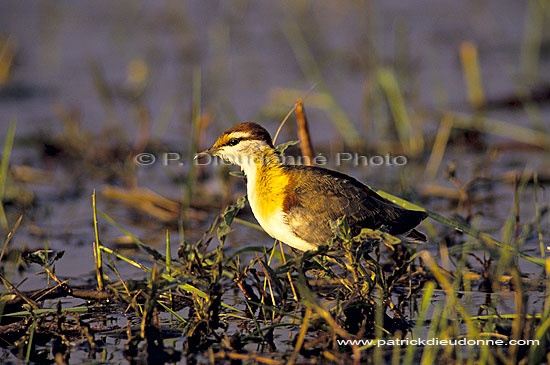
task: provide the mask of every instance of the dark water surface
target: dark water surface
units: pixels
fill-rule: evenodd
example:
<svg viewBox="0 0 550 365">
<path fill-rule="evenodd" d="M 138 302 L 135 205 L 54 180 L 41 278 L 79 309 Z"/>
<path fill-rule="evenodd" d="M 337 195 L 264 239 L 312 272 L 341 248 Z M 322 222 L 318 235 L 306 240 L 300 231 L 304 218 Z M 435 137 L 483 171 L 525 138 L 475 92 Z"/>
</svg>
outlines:
<svg viewBox="0 0 550 365">
<path fill-rule="evenodd" d="M 47 1 L 5 1 L 0 3 L 0 36 L 13 37 L 18 51 L 11 79 L 0 90 L 0 137 L 4 136 L 12 116 L 17 119 L 16 143 L 11 158 L 12 165 L 27 165 L 49 173 L 46 181 L 19 184 L 34 195 L 34 204 L 25 208 L 23 224 L 10 246 L 65 250 L 65 256 L 55 266 L 60 278 L 72 278 L 75 285 L 94 282 L 92 244 L 94 239 L 91 200 L 93 189 L 98 190 L 98 208 L 161 252 L 164 248 L 164 229 L 170 226 L 174 257 L 179 239 L 176 222 L 168 224 L 136 214 L 120 203 L 109 201 L 100 193 L 105 185 L 114 182 L 88 171 L 85 162 L 45 156 L 42 141 L 63 134 L 63 124 L 58 111 L 60 107 L 81 112 L 80 127 L 92 137 L 86 140 L 89 149 L 103 141 L 132 144 L 139 132 L 139 118 L 132 104 L 117 96 L 112 106 L 101 99 L 93 69 L 100 69 L 112 90 L 131 90 L 144 63 L 147 70 L 147 84 L 143 99 L 152 121 L 151 141 L 183 156 L 178 163 L 137 166 L 137 184 L 176 200 L 182 199 L 189 161 L 193 72 L 201 68 L 202 111 L 212 119 L 202 143 L 211 144 L 219 132 L 241 120 L 261 121 L 273 133 L 296 99 L 291 89 L 303 96 L 316 81 L 323 81 L 313 93 L 329 93 L 358 131 L 367 147 L 378 142 L 372 123 L 377 107 L 364 103 L 374 79 L 373 70 L 376 65 L 394 65 L 408 106 L 413 110 L 446 108 L 471 114 L 458 51 L 462 42 L 471 40 L 478 48 L 482 79 L 487 100 L 498 100 L 514 95 L 518 88 L 527 14 L 527 1 L 335 1 L 240 1 L 95 1 L 91 2 Z M 328 165 L 378 188 L 414 199 L 426 207 L 449 217 L 456 212 L 456 202 L 420 194 L 427 183 L 455 188 L 442 171 L 449 161 L 455 161 L 458 180 L 465 183 L 479 176 L 497 177 L 513 171 L 550 171 L 549 153 L 538 149 L 502 149 L 491 155 L 490 149 L 477 150 L 467 143 L 449 146 L 435 180 L 426 180 L 424 172 L 439 119 L 427 114 L 419 126 L 427 137 L 426 151 L 403 166 L 374 166 Z M 501 231 L 513 208 L 513 184 L 501 182 L 479 192 L 485 198 L 474 202 L 475 223 L 496 238 L 501 238 Z M 314 145 L 327 156 L 333 156 L 343 144 L 327 105 L 313 96 L 306 104 Z M 548 130 L 549 106 L 547 100 L 534 110 L 495 108 L 485 111 L 485 116 L 523 126 Z M 253 229 L 238 225 L 227 242 L 229 252 L 250 243 L 272 246 L 272 239 Z M 222 207 L 208 212 L 186 232 L 186 241 L 198 240 Z M 531 221 L 535 210 L 533 189 L 528 185 L 520 197 L 522 223 Z M 535 82 L 548 84 L 550 72 L 546 33 Z M 198 191 L 221 191 L 218 167 L 205 168 L 208 178 L 199 183 Z M 27 278 L 21 289 L 43 288 L 45 277 L 8 271 L 13 283 Z M 107 247 L 123 234 L 100 219 L 100 236 Z M 503 313 L 513 311 L 513 297 L 507 293 L 496 293 Z M 119 267 L 122 277 L 145 276 L 143 272 L 121 263 Z M 538 257 L 538 238 L 528 237 L 524 251 Z M 529 293 L 529 306 L 540 307 L 543 294 L 535 289 Z M 541 270 L 520 260 L 521 270 L 535 278 Z M 486 142 L 492 146 L 507 144 L 510 140 L 488 134 Z M 485 301 L 484 293 L 471 293 L 473 309 Z M 21 211 L 7 205 L 8 220 L 13 223 Z M 280 142 L 295 138 L 292 126 L 283 131 Z M 434 255 L 439 255 L 438 243 L 430 242 L 428 247 Z M 234 196 L 244 193 L 243 183 L 237 182 Z M 104 135 L 101 131 L 118 129 L 118 133 Z M 126 251 L 129 256 L 141 258 L 138 252 Z M 538 197 L 547 204 L 547 192 Z M 544 237 L 548 237 L 548 225 L 543 225 Z M 387 110 L 380 115 L 389 120 Z M 242 218 L 255 221 L 251 214 Z"/>
</svg>

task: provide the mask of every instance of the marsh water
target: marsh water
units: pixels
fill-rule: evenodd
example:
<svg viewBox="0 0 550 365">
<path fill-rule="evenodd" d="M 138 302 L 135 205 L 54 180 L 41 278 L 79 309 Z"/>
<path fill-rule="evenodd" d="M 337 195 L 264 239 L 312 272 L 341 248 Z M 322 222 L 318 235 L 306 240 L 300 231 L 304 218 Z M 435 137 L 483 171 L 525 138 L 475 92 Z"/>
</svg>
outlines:
<svg viewBox="0 0 550 365">
<path fill-rule="evenodd" d="M 538 172 L 543 185 L 550 169 L 548 150 L 490 133 L 475 136 L 453 135 L 434 177 L 424 174 L 440 120 L 435 111 L 445 110 L 473 114 L 458 50 L 466 40 L 477 47 L 485 100 L 493 106 L 483 110 L 484 117 L 542 131 L 548 136 L 550 107 L 548 98 L 526 107 L 512 103 L 525 77 L 520 70 L 530 60 L 525 50 L 531 18 L 529 1 L 350 1 L 328 2 L 292 1 L 260 2 L 240 1 L 97 1 L 91 2 L 7 1 L 0 3 L 0 36 L 13 40 L 17 51 L 9 80 L 0 89 L 0 135 L 3 140 L 11 119 L 16 118 L 16 138 L 9 164 L 14 167 L 31 167 L 40 176 L 27 180 L 7 180 L 18 189 L 5 207 L 10 224 L 23 214 L 22 224 L 9 247 L 47 248 L 66 251 L 55 267 L 57 275 L 75 285 L 94 284 L 92 192 L 96 190 L 98 208 L 155 249 L 164 250 L 168 228 L 175 258 L 179 240 L 194 241 L 199 239 L 226 204 L 245 194 L 244 182 L 235 177 L 227 184 L 228 167 L 201 166 L 192 198 L 210 208 L 193 212 L 182 235 L 177 219 L 164 221 L 103 194 L 107 186 L 126 186 L 117 150 L 130 151 L 142 134 L 141 106 L 148 112 L 149 147 L 144 148 L 158 159 L 151 165 L 135 163 L 135 184 L 175 201 L 184 201 L 191 162 L 193 91 L 200 89 L 200 108 L 206 124 L 199 148 L 207 148 L 221 131 L 242 120 L 259 121 L 273 134 L 298 97 L 304 97 L 313 84 L 319 83 L 305 103 L 313 143 L 317 151 L 328 158 L 327 166 L 351 175 L 373 187 L 402 196 L 445 216 L 466 215 L 466 208 L 460 206 L 456 186 L 448 177 L 448 165 L 454 163 L 457 179 L 469 188 L 473 214 L 472 224 L 499 239 L 514 210 L 514 173 Z M 414 126 L 424 138 L 424 148 L 415 156 L 380 144 L 394 135 L 390 110 L 373 102 L 375 68 L 386 64 L 395 70 L 408 108 L 414 112 Z M 348 122 L 356 129 L 362 143 L 358 153 L 368 156 L 389 154 L 407 156 L 406 165 L 359 166 L 346 162 L 337 165 L 336 153 L 354 151 L 341 131 Z M 256 229 L 235 223 L 225 246 L 228 253 L 246 245 L 273 246 L 273 239 Z M 103 244 L 123 251 L 137 260 L 146 260 L 115 226 L 99 219 L 100 236 Z M 548 90 L 550 70 L 549 33 L 543 33 L 539 59 L 528 88 Z M 46 277 L 34 275 L 39 266 L 19 272 L 6 264 L 5 273 L 22 291 L 44 287 Z M 521 224 L 530 223 L 536 213 L 532 183 L 520 189 Z M 545 293 L 534 286 L 526 292 L 529 307 L 539 308 Z M 508 292 L 493 293 L 503 314 L 514 309 Z M 540 257 L 538 236 L 527 236 L 522 251 Z M 444 231 L 435 224 L 438 236 L 432 237 L 425 247 L 437 257 Z M 536 281 L 541 271 L 538 266 L 519 260 L 522 273 Z M 293 118 L 281 132 L 278 143 L 297 139 Z M 141 270 L 122 264 L 118 265 L 122 278 L 147 277 Z M 484 303 L 488 294 L 470 291 L 472 309 Z M 80 146 L 78 158 L 61 148 L 71 140 Z M 238 217 L 256 222 L 247 208 Z M 547 205 L 549 194 L 541 189 L 538 199 Z M 125 316 L 112 315 L 110 319 L 124 326 Z M 76 124 L 82 140 L 69 132 Z M 542 237 L 548 237 L 548 224 L 544 224 Z M 115 350 L 118 338 L 108 337 Z M 114 351 L 111 360 L 122 358 Z M 170 152 L 170 160 L 161 160 Z"/>
</svg>

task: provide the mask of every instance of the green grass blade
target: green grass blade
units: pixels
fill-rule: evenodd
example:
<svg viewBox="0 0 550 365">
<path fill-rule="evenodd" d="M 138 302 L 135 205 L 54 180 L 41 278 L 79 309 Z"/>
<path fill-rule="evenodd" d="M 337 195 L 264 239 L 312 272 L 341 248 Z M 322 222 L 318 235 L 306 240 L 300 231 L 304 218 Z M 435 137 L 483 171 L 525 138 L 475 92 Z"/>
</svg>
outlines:
<svg viewBox="0 0 550 365">
<path fill-rule="evenodd" d="M 10 313 L 6 314 L 2 314 L 1 317 L 23 317 L 31 315 L 33 313 L 36 315 L 54 314 L 58 312 L 58 308 L 52 308 L 50 309 L 37 309 L 32 311 L 32 313 L 28 311 L 23 311 Z M 62 308 L 61 311 L 63 313 L 71 312 L 76 313 L 80 313 L 80 314 L 88 312 L 88 307 L 84 306 L 79 306 L 81 307 Z"/>
<path fill-rule="evenodd" d="M 94 188 L 92 196 L 92 203 L 94 224 L 95 242 L 94 248 L 94 252 L 96 271 L 98 286 L 98 290 L 103 290 L 104 285 L 103 270 L 102 259 L 101 244 L 99 239 L 98 230 L 96 202 L 96 192 Z"/>
<path fill-rule="evenodd" d="M 16 120 L 14 116 L 11 121 L 8 130 L 8 132 L 5 139 L 3 152 L 2 157 L 0 164 L 0 224 L 3 230 L 7 231 L 9 226 L 3 205 L 3 201 L 6 187 L 7 177 L 10 156 L 13 145 L 15 133 L 16 124 Z"/>
<path fill-rule="evenodd" d="M 25 362 L 28 363 L 29 363 L 32 349 L 34 334 L 36 329 L 36 325 L 37 325 L 36 321 L 33 321 L 32 325 L 30 327 L 30 331 L 26 354 L 25 358 Z"/>
<path fill-rule="evenodd" d="M 170 266 L 172 265 L 171 248 L 169 233 L 168 229 L 166 232 L 166 263 L 167 271 L 169 274 L 170 270 Z"/>
<path fill-rule="evenodd" d="M 200 133 L 201 115 L 201 68 L 196 68 L 193 72 L 192 96 L 193 95 L 192 107 L 191 124 L 192 122 L 191 147 L 189 153 L 189 161 L 193 161 L 194 156 L 198 152 L 198 145 Z M 190 205 L 196 178 L 196 163 L 191 163 L 189 168 L 185 194 L 184 198 L 183 215 L 185 218 L 186 212 Z"/>
<path fill-rule="evenodd" d="M 182 317 L 170 308 L 160 301 L 157 301 L 157 304 L 159 304 L 172 315 L 178 319 L 179 321 L 183 323 L 187 323 L 187 321 Z"/>
<path fill-rule="evenodd" d="M 155 260 L 164 262 L 165 258 L 157 251 L 151 248 L 146 244 L 138 238 L 122 227 L 111 218 L 111 217 L 99 210 L 98 209 L 98 214 L 102 217 L 109 223 L 120 230 L 130 238 L 131 238 L 136 245 L 152 256 Z"/>
<path fill-rule="evenodd" d="M 460 55 L 462 64 L 464 80 L 466 84 L 467 94 L 470 104 L 477 109 L 481 107 L 484 103 L 484 93 L 481 78 L 481 74 L 478 57 L 477 47 L 472 42 L 466 41 L 460 45 Z"/>
<path fill-rule="evenodd" d="M 547 149 L 550 147 L 550 137 L 547 133 L 512 123 L 480 116 L 473 117 L 464 113 L 452 112 L 453 122 L 453 127 L 459 129 L 474 130 L 485 133 L 523 143 Z"/>
<path fill-rule="evenodd" d="M 101 246 L 101 249 L 106 252 L 113 255 L 122 260 L 146 272 L 152 272 L 152 269 L 135 261 L 130 259 L 111 249 L 105 246 Z M 193 293 L 202 298 L 208 298 L 208 295 L 203 291 L 189 284 L 181 284 L 177 286 L 181 289 L 190 293 Z M 161 277 L 169 282 L 175 282 L 176 279 L 170 275 L 163 273 Z M 242 312 L 242 311 L 223 302 L 222 301 L 221 305 L 227 308 L 238 312 Z"/>
<path fill-rule="evenodd" d="M 377 190 L 376 193 L 385 198 L 407 209 L 424 211 L 428 213 L 428 217 L 446 226 L 457 230 L 477 239 L 490 247 L 495 246 L 508 251 L 526 260 L 539 265 L 545 265 L 544 260 L 527 255 L 514 248 L 504 244 L 487 234 L 466 226 L 456 221 L 424 208 L 420 206 L 381 190 Z"/>
<path fill-rule="evenodd" d="M 265 232 L 261 226 L 257 224 L 238 218 L 235 217 L 233 220 L 235 223 L 240 223 L 238 224 L 244 225 L 251 228 L 257 229 L 257 230 Z"/>
<path fill-rule="evenodd" d="M 408 151 L 414 154 L 419 152 L 420 147 L 417 142 L 413 137 L 413 128 L 407 110 L 406 105 L 397 80 L 393 72 L 385 68 L 380 68 L 377 72 L 377 80 L 385 94 L 392 114 L 399 140 L 405 151 Z"/>
</svg>

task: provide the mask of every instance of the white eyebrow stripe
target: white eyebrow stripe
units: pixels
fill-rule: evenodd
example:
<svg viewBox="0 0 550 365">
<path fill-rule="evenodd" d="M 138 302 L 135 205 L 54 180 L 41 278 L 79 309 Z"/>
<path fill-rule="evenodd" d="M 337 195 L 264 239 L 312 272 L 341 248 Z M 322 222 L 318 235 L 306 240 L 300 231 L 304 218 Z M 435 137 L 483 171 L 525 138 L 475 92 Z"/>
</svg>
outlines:
<svg viewBox="0 0 550 365">
<path fill-rule="evenodd" d="M 245 132 L 237 131 L 239 132 L 233 132 L 228 135 L 231 138 L 242 138 L 249 137 L 251 133 Z"/>
</svg>

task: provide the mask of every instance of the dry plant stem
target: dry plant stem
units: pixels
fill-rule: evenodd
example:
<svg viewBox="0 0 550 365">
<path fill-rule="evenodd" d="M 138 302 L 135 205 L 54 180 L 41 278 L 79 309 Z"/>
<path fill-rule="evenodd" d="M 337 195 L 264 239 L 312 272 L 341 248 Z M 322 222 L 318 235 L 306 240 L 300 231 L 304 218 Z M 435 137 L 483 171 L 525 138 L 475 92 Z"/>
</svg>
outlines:
<svg viewBox="0 0 550 365">
<path fill-rule="evenodd" d="M 4 242 L 1 253 L 0 254 L 0 264 L 2 260 L 5 252 L 5 251 L 15 232 L 19 226 L 22 220 L 23 216 L 21 215 L 12 228 L 8 234 Z"/>
<path fill-rule="evenodd" d="M 524 292 L 520 277 L 518 276 L 520 275 L 516 268 L 513 268 L 512 274 L 515 291 L 514 301 L 516 314 L 517 314 L 512 323 L 512 329 L 511 338 L 517 340 L 522 338 L 522 332 L 524 331 L 525 319 L 525 311 Z M 517 360 L 519 346 L 514 345 L 509 348 L 510 358 L 515 362 L 514 360 Z"/>
<path fill-rule="evenodd" d="M 16 56 L 17 56 L 18 46 L 17 41 L 14 35 L 9 35 L 4 41 L 0 42 L 0 86 L 6 84 L 10 78 Z"/>
<path fill-rule="evenodd" d="M 460 200 L 465 206 L 467 211 L 468 219 L 472 216 L 472 208 L 470 200 L 466 191 L 466 190 L 462 184 L 456 177 L 457 176 L 451 175 L 450 179 L 457 187 L 459 191 L 460 196 Z"/>
<path fill-rule="evenodd" d="M 9 287 L 12 290 L 21 298 L 34 309 L 38 309 L 39 308 L 36 302 L 26 296 L 20 291 L 10 282 L 1 274 L 0 273 L 0 278 L 4 283 L 4 285 Z"/>
<path fill-rule="evenodd" d="M 432 151 L 427 164 L 425 172 L 427 179 L 434 179 L 436 176 L 444 154 L 453 125 L 453 118 L 451 114 L 447 113 L 443 115 L 433 146 Z"/>
<path fill-rule="evenodd" d="M 62 283 L 52 271 L 46 266 L 43 267 L 48 275 L 48 277 L 50 277 L 59 284 L 63 284 Z M 49 286 L 49 282 L 48 280 L 48 284 Z"/>
<path fill-rule="evenodd" d="M 61 287 L 63 284 L 67 284 L 70 280 L 67 280 L 61 283 L 60 283 L 55 286 L 50 288 L 42 289 L 36 291 L 24 293 L 24 295 L 34 302 L 38 302 L 42 300 L 56 298 L 60 297 L 65 296 L 64 294 L 58 295 L 55 293 L 57 289 Z M 14 300 L 10 300 L 5 303 L 13 305 L 19 303 L 19 299 Z"/>
<path fill-rule="evenodd" d="M 72 296 L 77 298 L 91 300 L 101 300 L 110 299 L 114 298 L 114 295 L 106 291 L 103 291 L 99 292 L 94 290 L 78 289 L 72 289 Z"/>
<path fill-rule="evenodd" d="M 134 143 L 133 150 L 134 155 L 144 151 L 145 148 L 149 141 L 150 137 L 151 116 L 144 104 L 138 105 L 139 123 L 138 134 Z"/>
<path fill-rule="evenodd" d="M 545 262 L 546 258 L 544 246 L 544 242 L 542 234 L 541 225 L 541 217 L 539 201 L 538 192 L 538 175 L 536 171 L 533 176 L 534 184 L 535 206 L 536 215 L 537 221 L 537 229 L 539 244 L 541 255 L 541 259 Z"/>
<path fill-rule="evenodd" d="M 307 332 L 309 321 L 312 311 L 310 307 L 307 307 L 304 315 L 304 319 L 299 334 L 292 356 L 288 363 L 289 365 L 293 365 L 295 362 L 301 348 L 304 342 L 305 336 Z"/>
<path fill-rule="evenodd" d="M 308 126 L 308 122 L 302 100 L 298 99 L 296 103 L 296 117 L 298 129 L 298 134 L 300 142 L 300 145 L 302 156 L 304 156 L 306 165 L 313 166 L 314 153 L 310 135 Z"/>
<path fill-rule="evenodd" d="M 472 42 L 466 41 L 460 45 L 460 54 L 464 77 L 467 89 L 468 98 L 472 106 L 476 109 L 478 109 L 482 107 L 484 103 L 484 94 L 481 79 L 477 48 Z"/>
</svg>

